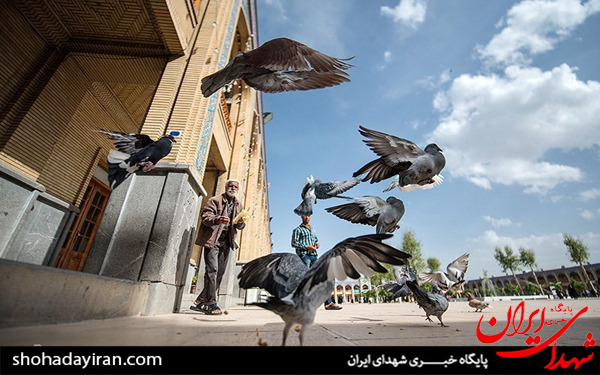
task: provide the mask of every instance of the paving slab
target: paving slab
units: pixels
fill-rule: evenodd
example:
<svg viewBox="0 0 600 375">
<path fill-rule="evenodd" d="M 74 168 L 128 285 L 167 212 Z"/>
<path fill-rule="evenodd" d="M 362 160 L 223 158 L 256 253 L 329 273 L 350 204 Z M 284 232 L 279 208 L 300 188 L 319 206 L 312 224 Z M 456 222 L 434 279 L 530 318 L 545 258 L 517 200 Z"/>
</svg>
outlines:
<svg viewBox="0 0 600 375">
<path fill-rule="evenodd" d="M 481 318 L 481 331 L 488 335 L 497 333 L 514 320 L 513 314 L 517 311 L 516 327 L 519 332 L 524 331 L 533 311 L 538 310 L 538 314 L 533 316 L 530 333 L 541 326 L 540 313 L 545 311 L 545 323 L 537 334 L 543 341 L 556 333 L 583 309 L 588 309 L 574 320 L 558 340 L 559 345 L 582 346 L 589 332 L 596 338 L 600 338 L 600 299 L 579 299 L 575 300 L 545 300 L 525 301 L 523 312 L 524 319 L 522 327 L 518 326 L 520 311 L 516 309 L 521 301 L 503 301 L 491 302 L 492 307 L 481 313 L 476 312 L 463 301 L 452 302 L 442 320 L 450 327 L 440 327 L 433 316 L 434 323 L 425 321 L 424 312 L 414 303 L 360 304 L 344 304 L 342 310 L 328 311 L 321 307 L 317 312 L 314 325 L 308 331 L 304 341 L 306 346 L 474 346 L 483 345 L 476 336 L 477 327 Z M 236 306 L 224 310 L 228 313 L 220 316 L 208 316 L 188 311 L 180 313 L 155 316 L 139 316 L 63 324 L 20 327 L 0 329 L 0 346 L 29 346 L 38 344 L 45 346 L 234 346 L 281 345 L 283 322 L 276 314 L 253 306 Z M 504 336 L 493 344 L 503 346 L 527 346 L 525 339 L 530 335 L 516 334 L 510 337 Z M 288 339 L 288 345 L 299 345 L 298 334 L 292 330 Z M 493 317 L 497 321 L 493 327 L 489 323 Z M 555 311 L 559 303 L 563 304 L 560 312 Z M 508 333 L 515 330 L 510 325 Z M 510 308 L 513 315 L 507 315 Z"/>
</svg>

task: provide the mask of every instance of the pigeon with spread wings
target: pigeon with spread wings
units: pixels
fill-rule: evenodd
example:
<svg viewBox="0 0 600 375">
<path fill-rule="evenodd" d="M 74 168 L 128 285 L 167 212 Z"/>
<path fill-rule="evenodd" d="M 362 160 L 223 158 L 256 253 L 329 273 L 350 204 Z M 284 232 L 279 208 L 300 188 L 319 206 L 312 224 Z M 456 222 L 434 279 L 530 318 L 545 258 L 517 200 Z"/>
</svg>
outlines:
<svg viewBox="0 0 600 375">
<path fill-rule="evenodd" d="M 405 207 L 402 201 L 394 197 L 388 197 L 385 201 L 381 198 L 376 196 L 362 196 L 364 197 L 344 198 L 353 200 L 354 202 L 326 208 L 327 211 L 340 218 L 351 222 L 369 225 L 376 226 L 376 233 L 394 232 L 399 227 L 398 223 L 405 213 Z"/>
<path fill-rule="evenodd" d="M 383 287 L 388 292 L 392 293 L 391 299 L 400 298 L 408 296 L 411 292 L 410 288 L 406 284 L 407 281 L 416 281 L 416 275 L 407 263 L 406 265 L 394 266 L 392 268 L 393 274 L 397 282 L 392 282 L 384 284 Z"/>
<path fill-rule="evenodd" d="M 153 141 L 149 136 L 142 134 L 114 132 L 102 130 L 97 131 L 106 135 L 113 141 L 117 150 L 110 150 L 108 156 L 108 177 L 111 189 L 114 189 L 129 177 L 133 173 L 139 170 L 146 172 L 153 169 L 159 161 L 170 153 L 173 142 L 176 142 L 174 136 L 170 134 L 161 136 L 157 141 Z"/>
<path fill-rule="evenodd" d="M 313 204 L 317 204 L 317 199 L 327 199 L 335 197 L 342 197 L 340 195 L 360 183 L 360 180 L 355 178 L 350 180 L 340 181 L 323 182 L 319 179 L 315 180 L 313 176 L 309 176 L 304 186 L 301 194 L 302 202 L 299 206 L 294 209 L 295 213 L 300 216 L 311 216 L 313 212 Z"/>
<path fill-rule="evenodd" d="M 341 84 L 350 80 L 346 71 L 352 66 L 346 62 L 351 59 L 341 59 L 330 57 L 299 42 L 286 38 L 277 38 L 264 43 L 258 48 L 238 55 L 234 58 L 222 69 L 202 79 L 201 84 L 201 89 L 204 96 L 208 97 L 233 80 L 242 79 L 250 86 L 260 91 L 273 93 L 286 91 L 318 89 Z"/>
<path fill-rule="evenodd" d="M 344 280 L 348 278 L 358 279 L 361 274 L 368 277 L 375 272 L 387 272 L 382 263 L 397 265 L 404 264 L 410 255 L 382 242 L 382 241 L 393 236 L 389 234 L 376 234 L 349 238 L 339 243 L 323 255 L 308 269 L 297 255 L 288 253 L 273 253 L 256 259 L 246 264 L 239 275 L 239 287 L 246 289 L 253 287 L 263 288 L 273 295 L 267 302 L 255 304 L 279 315 L 285 322 L 282 345 L 285 345 L 290 328 L 295 324 L 301 325 L 299 339 L 302 346 L 307 329 L 313 324 L 317 308 L 328 298 L 334 287 L 334 280 Z"/>
<path fill-rule="evenodd" d="M 419 278 L 421 281 L 429 283 L 433 285 L 437 285 L 441 290 L 445 291 L 452 290 L 456 291 L 462 288 L 462 284 L 465 282 L 464 278 L 467 270 L 469 261 L 468 260 L 469 254 L 465 253 L 447 265 L 446 273 L 441 271 L 430 273 L 419 273 Z"/>
<path fill-rule="evenodd" d="M 363 141 L 380 157 L 366 164 L 354 173 L 353 178 L 366 174 L 362 181 L 378 182 L 398 175 L 398 187 L 405 187 L 409 185 L 417 185 L 421 186 L 438 183 L 440 180 L 438 176 L 445 165 L 445 158 L 437 144 L 428 144 L 423 151 L 414 143 L 408 140 L 360 126 L 359 132 L 368 139 Z"/>
</svg>

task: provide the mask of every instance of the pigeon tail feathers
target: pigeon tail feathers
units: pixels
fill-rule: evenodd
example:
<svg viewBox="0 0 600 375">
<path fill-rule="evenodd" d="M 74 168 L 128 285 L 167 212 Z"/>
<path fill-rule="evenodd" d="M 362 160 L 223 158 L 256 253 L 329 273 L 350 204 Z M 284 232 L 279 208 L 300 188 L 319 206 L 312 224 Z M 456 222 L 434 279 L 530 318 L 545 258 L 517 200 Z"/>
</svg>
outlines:
<svg viewBox="0 0 600 375">
<path fill-rule="evenodd" d="M 294 213 L 295 213 L 300 216 L 312 216 L 313 212 L 312 208 L 312 204 L 306 200 L 304 200 L 299 206 L 294 209 Z"/>
<path fill-rule="evenodd" d="M 239 61 L 240 55 L 232 60 L 222 69 L 201 79 L 201 90 L 204 97 L 209 97 L 221 88 L 226 85 L 230 82 L 236 79 L 241 78 L 240 74 L 241 74 L 240 70 L 241 66 L 240 59 Z"/>
<path fill-rule="evenodd" d="M 131 155 L 115 150 L 110 150 L 108 157 L 108 178 L 111 189 L 114 189 L 127 179 L 131 173 L 127 169 L 128 165 L 126 161 Z"/>
</svg>

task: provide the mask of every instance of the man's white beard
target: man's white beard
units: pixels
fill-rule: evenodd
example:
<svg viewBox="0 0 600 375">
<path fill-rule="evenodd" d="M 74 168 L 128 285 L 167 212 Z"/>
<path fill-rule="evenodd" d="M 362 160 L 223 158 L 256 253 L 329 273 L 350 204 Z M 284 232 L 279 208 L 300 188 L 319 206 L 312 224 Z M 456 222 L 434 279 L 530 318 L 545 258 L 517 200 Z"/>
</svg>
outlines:
<svg viewBox="0 0 600 375">
<path fill-rule="evenodd" d="M 226 193 L 228 196 L 233 198 L 234 196 L 235 198 L 238 192 L 236 191 L 232 191 L 228 190 L 227 192 L 226 190 Z"/>
</svg>

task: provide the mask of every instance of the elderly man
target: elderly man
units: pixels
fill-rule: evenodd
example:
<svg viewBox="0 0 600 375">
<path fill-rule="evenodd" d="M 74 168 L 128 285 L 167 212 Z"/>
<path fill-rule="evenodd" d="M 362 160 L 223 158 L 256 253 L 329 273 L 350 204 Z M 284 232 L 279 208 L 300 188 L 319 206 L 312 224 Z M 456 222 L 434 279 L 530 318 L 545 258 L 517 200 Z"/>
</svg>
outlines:
<svg viewBox="0 0 600 375">
<path fill-rule="evenodd" d="M 203 247 L 205 264 L 204 288 L 189 309 L 209 315 L 222 315 L 222 310 L 217 305 L 217 292 L 227 265 L 227 261 L 231 252 L 238 246 L 236 242 L 237 231 L 246 227 L 242 218 L 234 225 L 233 220 L 242 210 L 241 203 L 236 199 L 239 189 L 239 180 L 230 179 L 226 181 L 226 192 L 210 198 L 201 213 L 201 223 L 196 244 Z"/>
</svg>

